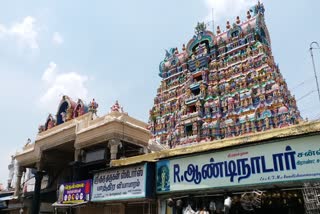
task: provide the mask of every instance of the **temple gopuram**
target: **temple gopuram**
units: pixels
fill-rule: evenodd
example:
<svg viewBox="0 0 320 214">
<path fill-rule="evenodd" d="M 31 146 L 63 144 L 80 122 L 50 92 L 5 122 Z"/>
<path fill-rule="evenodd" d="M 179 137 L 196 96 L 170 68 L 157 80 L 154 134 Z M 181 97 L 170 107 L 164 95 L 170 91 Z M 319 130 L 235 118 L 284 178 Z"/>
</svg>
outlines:
<svg viewBox="0 0 320 214">
<path fill-rule="evenodd" d="M 153 107 L 150 111 L 149 128 L 153 136 L 152 140 L 168 148 L 178 147 L 255 133 L 297 124 L 302 120 L 296 104 L 295 98 L 290 92 L 278 66 L 275 62 L 272 53 L 270 36 L 265 21 L 263 4 L 259 3 L 247 12 L 246 21 L 242 21 L 237 17 L 235 23 L 226 22 L 226 31 L 222 31 L 218 25 L 215 33 L 207 30 L 205 23 L 198 23 L 193 37 L 180 51 L 175 47 L 166 52 L 164 60 L 159 65 L 159 75 L 162 79 L 155 98 Z"/>
</svg>

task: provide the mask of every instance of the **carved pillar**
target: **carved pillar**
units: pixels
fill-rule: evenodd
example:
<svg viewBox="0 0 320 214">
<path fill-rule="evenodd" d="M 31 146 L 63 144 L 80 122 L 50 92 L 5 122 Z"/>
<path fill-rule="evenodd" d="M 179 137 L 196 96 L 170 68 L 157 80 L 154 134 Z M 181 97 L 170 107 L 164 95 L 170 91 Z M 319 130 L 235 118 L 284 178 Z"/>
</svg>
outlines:
<svg viewBox="0 0 320 214">
<path fill-rule="evenodd" d="M 35 176 L 35 183 L 33 199 L 32 206 L 32 214 L 39 214 L 40 204 L 40 199 L 41 183 L 44 173 L 43 171 L 36 171 Z"/>
<path fill-rule="evenodd" d="M 17 177 L 15 185 L 15 189 L 14 194 L 15 197 L 19 197 L 21 188 L 20 189 L 21 185 L 21 180 L 23 172 L 23 168 L 18 165 L 17 174 L 16 178 Z"/>
<path fill-rule="evenodd" d="M 111 161 L 117 159 L 118 147 L 120 145 L 121 141 L 117 139 L 112 139 L 111 141 L 110 139 L 108 145 L 110 149 L 110 164 L 111 166 Z"/>
</svg>

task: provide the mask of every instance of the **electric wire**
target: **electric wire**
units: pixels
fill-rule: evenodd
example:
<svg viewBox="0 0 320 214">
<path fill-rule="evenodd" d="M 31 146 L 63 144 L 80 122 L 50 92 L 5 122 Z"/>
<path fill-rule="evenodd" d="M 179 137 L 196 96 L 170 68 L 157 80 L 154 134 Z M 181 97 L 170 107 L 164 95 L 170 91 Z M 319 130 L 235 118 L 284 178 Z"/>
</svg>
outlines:
<svg viewBox="0 0 320 214">
<path fill-rule="evenodd" d="M 310 91 L 298 99 L 296 100 L 299 101 L 305 98 L 306 97 L 307 97 L 312 94 L 312 93 L 316 91 L 317 90 L 312 90 Z"/>
<path fill-rule="evenodd" d="M 294 86 L 291 90 L 295 90 L 301 86 L 302 86 L 314 79 L 314 77 L 308 77 L 310 78 L 306 79 L 303 81 Z"/>
</svg>

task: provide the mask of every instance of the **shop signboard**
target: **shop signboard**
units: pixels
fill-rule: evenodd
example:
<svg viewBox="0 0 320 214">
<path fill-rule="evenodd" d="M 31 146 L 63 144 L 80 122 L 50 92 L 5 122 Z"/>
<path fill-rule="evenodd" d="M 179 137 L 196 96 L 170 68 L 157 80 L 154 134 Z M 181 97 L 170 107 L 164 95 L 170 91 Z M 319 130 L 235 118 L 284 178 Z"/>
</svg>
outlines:
<svg viewBox="0 0 320 214">
<path fill-rule="evenodd" d="M 58 190 L 59 192 L 58 198 L 58 202 L 56 203 L 65 204 L 75 204 L 82 203 L 86 202 L 90 200 L 91 186 L 92 181 L 90 180 L 83 180 L 85 181 L 80 181 L 69 183 L 65 183 L 60 185 Z"/>
<path fill-rule="evenodd" d="M 320 179 L 320 136 L 310 136 L 271 143 L 259 144 L 209 153 L 186 157 L 157 161 L 156 168 L 156 187 L 158 193 L 177 191 L 202 189 L 215 188 L 225 188 L 237 186 L 262 184 L 314 179 Z"/>
<path fill-rule="evenodd" d="M 94 176 L 93 180 L 92 201 L 96 202 L 99 201 L 103 201 L 118 200 L 134 198 L 141 198 L 146 197 L 147 193 L 146 187 L 147 163 L 142 165 L 132 166 L 123 168 L 119 168 L 102 172 L 96 173 Z"/>
</svg>

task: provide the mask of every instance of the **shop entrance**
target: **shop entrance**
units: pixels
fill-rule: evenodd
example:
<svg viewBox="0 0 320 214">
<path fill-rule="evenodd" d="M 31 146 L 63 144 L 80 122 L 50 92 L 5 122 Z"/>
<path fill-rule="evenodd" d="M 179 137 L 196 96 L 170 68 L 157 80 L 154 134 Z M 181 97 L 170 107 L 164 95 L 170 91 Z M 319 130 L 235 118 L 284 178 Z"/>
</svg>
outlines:
<svg viewBox="0 0 320 214">
<path fill-rule="evenodd" d="M 293 190 L 283 191 L 285 190 L 277 191 L 269 190 L 267 191 L 256 191 L 240 193 L 221 194 L 200 196 L 196 195 L 179 197 L 175 198 L 174 197 L 165 199 L 161 203 L 161 214 L 192 214 L 196 213 L 201 214 L 305 214 L 303 194 L 301 190 Z"/>
<path fill-rule="evenodd" d="M 153 202 L 147 202 L 147 203 L 129 204 L 127 204 L 125 210 L 125 214 L 156 214 L 156 204 Z"/>
</svg>

